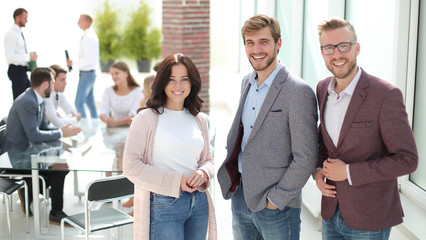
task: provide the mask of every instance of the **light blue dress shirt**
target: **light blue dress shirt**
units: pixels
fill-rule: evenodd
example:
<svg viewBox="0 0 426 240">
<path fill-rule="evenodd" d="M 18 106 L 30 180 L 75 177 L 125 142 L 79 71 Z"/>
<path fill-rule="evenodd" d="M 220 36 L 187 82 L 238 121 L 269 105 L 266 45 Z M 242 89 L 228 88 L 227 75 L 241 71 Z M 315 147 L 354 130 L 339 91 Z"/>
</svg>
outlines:
<svg viewBox="0 0 426 240">
<path fill-rule="evenodd" d="M 242 152 L 243 154 L 248 139 L 250 135 L 260 110 L 266 97 L 271 85 L 273 82 L 276 76 L 282 67 L 280 62 L 277 67 L 259 87 L 257 85 L 257 74 L 255 70 L 252 74 L 249 79 L 250 85 L 251 85 L 246 98 L 243 109 L 241 118 L 243 126 L 244 133 L 242 139 L 241 146 L 241 150 L 238 157 L 238 169 L 241 174 L 242 170 Z"/>
</svg>

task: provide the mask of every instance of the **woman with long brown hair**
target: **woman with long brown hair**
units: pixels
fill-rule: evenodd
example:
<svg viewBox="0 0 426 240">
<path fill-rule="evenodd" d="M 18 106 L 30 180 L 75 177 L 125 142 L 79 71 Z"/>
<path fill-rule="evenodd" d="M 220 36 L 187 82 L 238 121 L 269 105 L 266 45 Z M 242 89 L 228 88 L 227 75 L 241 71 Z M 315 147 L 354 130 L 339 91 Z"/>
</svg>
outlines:
<svg viewBox="0 0 426 240">
<path fill-rule="evenodd" d="M 216 239 L 216 227 L 213 206 L 208 188 L 214 173 L 214 164 L 210 149 L 207 117 L 203 114 L 199 114 L 203 102 L 198 95 L 201 88 L 201 80 L 199 72 L 191 60 L 182 54 L 174 54 L 165 58 L 161 64 L 152 87 L 153 93 L 146 103 L 147 107 L 139 112 L 132 123 L 125 146 L 124 155 L 124 173 L 135 185 L 134 210 L 134 239 L 206 239 L 207 231 L 210 239 Z"/>
</svg>

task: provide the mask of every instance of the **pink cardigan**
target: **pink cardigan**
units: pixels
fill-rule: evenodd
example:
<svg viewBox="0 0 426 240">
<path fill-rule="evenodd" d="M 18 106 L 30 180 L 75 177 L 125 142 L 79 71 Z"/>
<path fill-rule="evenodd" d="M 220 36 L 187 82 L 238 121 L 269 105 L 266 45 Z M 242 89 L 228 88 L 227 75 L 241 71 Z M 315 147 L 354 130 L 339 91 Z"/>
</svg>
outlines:
<svg viewBox="0 0 426 240">
<path fill-rule="evenodd" d="M 151 109 L 144 109 L 137 114 L 130 127 L 124 150 L 124 159 L 123 163 L 124 175 L 135 184 L 134 207 L 134 239 L 149 239 L 150 207 L 150 192 L 154 192 L 160 194 L 178 198 L 180 194 L 180 182 L 183 174 L 157 168 L 151 166 L 152 162 L 153 140 L 158 121 L 158 114 Z M 214 174 L 214 164 L 210 149 L 207 119 L 200 114 L 195 117 L 203 136 L 205 144 L 199 160 L 199 168 L 206 172 L 211 180 Z M 198 191 L 205 191 L 207 196 L 209 209 L 208 220 L 208 239 L 216 239 L 216 222 L 213 204 L 208 188 L 210 181 L 208 181 L 201 186 Z"/>
</svg>

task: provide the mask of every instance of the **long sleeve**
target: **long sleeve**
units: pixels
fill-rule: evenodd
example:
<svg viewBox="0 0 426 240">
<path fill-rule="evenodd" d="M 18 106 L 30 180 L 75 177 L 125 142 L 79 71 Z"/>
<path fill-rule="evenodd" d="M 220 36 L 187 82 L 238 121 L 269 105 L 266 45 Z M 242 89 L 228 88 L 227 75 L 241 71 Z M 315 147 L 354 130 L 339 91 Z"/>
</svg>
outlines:
<svg viewBox="0 0 426 240">
<path fill-rule="evenodd" d="M 80 42 L 79 56 L 77 64 L 79 70 L 84 71 L 95 70 L 97 67 L 99 63 L 99 40 L 92 28 L 88 28 L 85 32 L 82 39 L 81 44 Z"/>
<path fill-rule="evenodd" d="M 99 116 L 103 115 L 110 116 L 111 103 L 111 99 L 112 97 L 113 91 L 111 87 L 107 87 L 104 91 L 102 101 L 101 103 L 101 107 L 99 112 Z"/>
<path fill-rule="evenodd" d="M 137 113 L 137 111 L 140 107 L 140 101 L 144 98 L 144 94 L 142 92 L 141 88 L 136 88 L 136 89 L 132 91 L 136 91 L 135 92 L 132 98 L 132 103 L 130 109 L 129 116 L 135 116 Z"/>
<path fill-rule="evenodd" d="M 278 184 L 270 190 L 268 197 L 278 208 L 283 209 L 291 201 L 297 197 L 317 164 L 318 157 L 317 126 L 317 105 L 315 95 L 309 86 L 305 85 L 295 90 L 292 100 L 289 103 L 289 117 L 288 121 L 291 139 L 291 150 L 293 159 L 287 167 L 287 171 L 282 176 Z"/>
<path fill-rule="evenodd" d="M 58 95 L 59 96 L 58 107 L 62 109 L 65 113 L 65 114 L 69 115 L 73 113 L 77 113 L 77 111 L 75 107 L 71 104 L 62 92 L 59 92 Z"/>
<path fill-rule="evenodd" d="M 59 128 L 66 124 L 71 123 L 76 123 L 77 119 L 71 115 L 68 115 L 73 112 L 72 110 L 73 108 L 65 98 L 64 94 L 59 98 L 62 99 L 58 102 L 58 106 L 64 105 L 64 101 L 66 102 L 65 104 L 65 108 L 61 107 L 67 115 L 62 118 L 58 116 L 57 112 L 57 108 L 55 106 L 54 101 L 56 101 L 54 95 L 52 94 L 50 98 L 45 98 L 46 112 L 46 116 L 47 120 L 51 122 L 55 127 Z"/>
<path fill-rule="evenodd" d="M 349 164 L 349 169 L 353 186 L 357 187 L 362 185 L 375 183 L 393 179 L 412 172 L 416 169 L 418 162 L 417 148 L 412 130 L 409 124 L 407 114 L 403 102 L 402 92 L 398 88 L 394 88 L 387 93 L 380 110 L 379 125 L 382 140 L 387 150 L 388 154 L 376 159 L 358 162 Z"/>
<path fill-rule="evenodd" d="M 168 196 L 179 197 L 180 191 L 180 181 L 183 175 L 183 174 L 154 167 L 151 166 L 151 159 L 153 139 L 157 121 L 151 109 L 147 109 L 138 114 L 133 121 L 130 127 L 124 150 L 123 165 L 124 174 L 139 188 L 148 191 Z"/>
<path fill-rule="evenodd" d="M 200 126 L 201 131 L 202 131 L 204 142 L 204 147 L 202 152 L 200 156 L 199 166 L 198 168 L 202 170 L 208 175 L 209 181 L 200 186 L 200 191 L 205 191 L 209 186 L 213 178 L 215 170 L 214 164 L 214 160 L 212 156 L 210 145 L 209 129 L 207 117 L 201 117 L 202 112 L 198 114 L 201 115 L 197 117 L 197 121 Z"/>
<path fill-rule="evenodd" d="M 6 59 L 7 63 L 17 65 L 26 66 L 28 61 L 30 61 L 30 57 L 29 54 L 25 51 L 26 45 L 25 47 L 25 42 L 21 34 L 21 30 L 20 29 L 17 25 L 13 25 L 13 26 L 6 34 L 4 38 L 4 43 Z"/>
<path fill-rule="evenodd" d="M 43 142 L 47 141 L 58 140 L 61 136 L 60 130 L 54 130 L 47 127 L 44 121 L 46 117 L 42 116 L 42 122 L 41 127 L 37 126 L 38 121 L 37 117 L 38 115 L 37 104 L 32 102 L 21 102 L 21 104 L 15 109 L 19 109 L 18 117 L 19 117 L 23 127 L 28 140 L 32 142 Z"/>
</svg>

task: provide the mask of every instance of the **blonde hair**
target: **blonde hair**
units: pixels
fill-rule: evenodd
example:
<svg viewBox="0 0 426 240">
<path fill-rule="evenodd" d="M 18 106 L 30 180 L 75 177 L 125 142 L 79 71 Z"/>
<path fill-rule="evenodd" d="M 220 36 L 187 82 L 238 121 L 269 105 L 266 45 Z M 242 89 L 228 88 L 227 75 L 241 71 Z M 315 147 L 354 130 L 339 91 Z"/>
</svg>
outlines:
<svg viewBox="0 0 426 240">
<path fill-rule="evenodd" d="M 340 28 L 345 27 L 351 32 L 353 33 L 354 39 L 355 40 L 357 40 L 357 36 L 354 28 L 348 21 L 339 17 L 332 17 L 330 18 L 325 20 L 320 23 L 317 28 L 319 36 L 320 38 L 324 31 L 328 31 L 333 30 Z"/>
<path fill-rule="evenodd" d="M 140 105 L 141 108 L 146 107 L 146 100 L 150 98 L 152 94 L 152 90 L 151 86 L 155 79 L 155 75 L 150 75 L 145 78 L 143 84 L 143 90 L 144 98 L 141 100 Z"/>
</svg>

